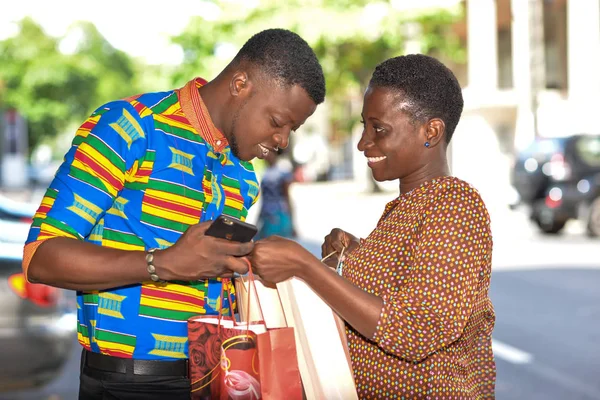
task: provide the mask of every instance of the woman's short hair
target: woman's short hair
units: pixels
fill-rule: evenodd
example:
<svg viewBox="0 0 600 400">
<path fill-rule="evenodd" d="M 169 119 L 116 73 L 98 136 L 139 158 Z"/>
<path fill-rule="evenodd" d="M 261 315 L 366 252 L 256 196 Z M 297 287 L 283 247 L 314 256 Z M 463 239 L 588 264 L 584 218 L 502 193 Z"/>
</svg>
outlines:
<svg viewBox="0 0 600 400">
<path fill-rule="evenodd" d="M 415 122 L 423 123 L 433 118 L 439 118 L 445 122 L 446 142 L 449 143 L 460 118 L 463 108 L 463 100 L 461 87 L 452 71 L 435 58 L 420 54 L 412 54 L 388 59 L 377 66 L 370 81 L 370 86 L 390 88 L 398 91 L 404 98 L 400 108 L 411 116 Z"/>
</svg>

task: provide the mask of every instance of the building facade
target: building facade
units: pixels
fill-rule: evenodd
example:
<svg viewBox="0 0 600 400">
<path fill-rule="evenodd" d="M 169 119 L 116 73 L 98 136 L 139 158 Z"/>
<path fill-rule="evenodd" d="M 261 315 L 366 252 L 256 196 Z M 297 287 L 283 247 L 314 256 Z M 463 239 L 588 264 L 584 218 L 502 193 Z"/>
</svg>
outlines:
<svg viewBox="0 0 600 400">
<path fill-rule="evenodd" d="M 466 0 L 464 26 L 457 29 L 463 34 L 467 44 L 468 58 L 466 73 L 458 75 L 464 86 L 465 110 L 451 149 L 451 161 L 453 173 L 470 181 L 488 195 L 488 201 L 507 202 L 510 188 L 508 181 L 510 168 L 515 153 L 529 144 L 536 136 L 545 137 L 563 136 L 578 133 L 600 133 L 596 117 L 600 110 L 600 0 Z"/>
</svg>

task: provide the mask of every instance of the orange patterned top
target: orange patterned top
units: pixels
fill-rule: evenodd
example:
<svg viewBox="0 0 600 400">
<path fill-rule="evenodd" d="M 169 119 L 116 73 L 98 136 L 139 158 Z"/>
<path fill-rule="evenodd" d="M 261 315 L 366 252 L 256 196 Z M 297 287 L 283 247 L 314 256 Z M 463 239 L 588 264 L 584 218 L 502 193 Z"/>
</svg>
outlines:
<svg viewBox="0 0 600 400">
<path fill-rule="evenodd" d="M 477 191 L 465 182 L 453 177 L 442 177 L 431 181 L 389 203 L 376 228 L 344 262 L 342 274 L 360 288 L 383 298 L 383 308 L 373 341 L 367 339 L 348 326 L 347 330 L 349 346 L 359 397 L 363 399 L 479 399 L 494 398 L 496 372 L 491 342 L 495 316 L 488 294 L 491 274 L 492 244 L 489 214 Z"/>
</svg>

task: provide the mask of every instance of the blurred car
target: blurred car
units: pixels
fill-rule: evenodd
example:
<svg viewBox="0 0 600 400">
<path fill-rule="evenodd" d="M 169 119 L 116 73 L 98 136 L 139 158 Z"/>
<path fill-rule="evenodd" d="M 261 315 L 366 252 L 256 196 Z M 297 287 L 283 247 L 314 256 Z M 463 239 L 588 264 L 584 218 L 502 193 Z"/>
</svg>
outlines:
<svg viewBox="0 0 600 400">
<path fill-rule="evenodd" d="M 585 221 L 589 236 L 600 236 L 600 135 L 581 134 L 557 138 L 538 138 L 529 147 L 519 154 L 512 171 L 511 181 L 518 194 L 519 206 L 524 206 L 528 211 L 532 220 L 537 224 L 542 232 L 552 234 L 560 232 L 568 220 L 577 219 Z"/>
<path fill-rule="evenodd" d="M 0 196 L 0 242 L 7 242 L 23 244 L 26 240 L 29 229 L 32 222 L 32 218 L 36 211 L 38 205 L 25 202 L 20 202 L 4 196 Z"/>
<path fill-rule="evenodd" d="M 0 391 L 38 387 L 58 376 L 62 366 L 68 359 L 76 332 L 76 320 L 74 296 L 67 296 L 67 291 L 40 284 L 33 284 L 26 282 L 21 267 L 24 244 L 35 207 L 29 204 L 23 204 L 2 198 L 0 202 L 0 302 L 2 306 L 0 310 Z"/>
<path fill-rule="evenodd" d="M 37 208 L 37 204 L 17 201 L 5 196 L 0 195 L 0 220 L 10 222 L 23 222 L 21 223 L 31 224 L 33 215 L 35 214 Z"/>
</svg>

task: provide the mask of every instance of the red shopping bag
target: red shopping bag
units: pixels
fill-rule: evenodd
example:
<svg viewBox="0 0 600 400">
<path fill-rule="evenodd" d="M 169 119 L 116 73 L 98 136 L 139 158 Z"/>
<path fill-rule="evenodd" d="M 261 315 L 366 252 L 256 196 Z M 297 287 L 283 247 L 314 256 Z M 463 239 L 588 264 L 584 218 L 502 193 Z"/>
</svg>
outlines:
<svg viewBox="0 0 600 400">
<path fill-rule="evenodd" d="M 261 398 L 260 393 L 259 369 L 256 348 L 256 332 L 266 332 L 265 326 L 253 324 L 249 327 L 245 323 L 243 327 L 231 319 L 203 317 L 192 317 L 188 322 L 189 359 L 192 399 L 228 399 L 253 400 Z"/>
<path fill-rule="evenodd" d="M 252 321 L 252 318 L 259 318 L 263 321 L 268 332 L 257 336 L 257 345 L 259 352 L 259 369 L 261 373 L 262 394 L 264 399 L 303 399 L 303 389 L 296 348 L 296 341 L 294 327 L 289 327 L 277 289 L 254 280 L 253 275 L 249 274 L 248 279 L 238 278 L 235 285 L 237 290 L 240 315 L 242 321 Z M 251 300 L 259 306 L 251 313 L 248 305 Z"/>
<path fill-rule="evenodd" d="M 283 399 L 289 400 L 302 399 L 302 387 L 297 358 L 293 328 L 283 328 L 268 330 L 263 321 L 239 323 L 229 317 L 223 317 L 221 307 L 219 307 L 219 317 L 198 316 L 188 319 L 189 358 L 190 374 L 192 389 L 192 399 L 250 400 L 261 399 L 268 400 Z M 250 315 L 250 301 L 248 301 L 246 315 Z M 249 275 L 253 287 L 254 278 L 250 269 Z"/>
<path fill-rule="evenodd" d="M 263 334 L 257 335 L 257 347 L 259 351 L 259 367 L 262 391 L 262 398 L 266 400 L 276 399 L 297 400 L 303 399 L 303 390 L 299 368 L 296 349 L 294 328 L 279 328 L 270 330 Z"/>
</svg>

